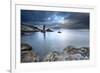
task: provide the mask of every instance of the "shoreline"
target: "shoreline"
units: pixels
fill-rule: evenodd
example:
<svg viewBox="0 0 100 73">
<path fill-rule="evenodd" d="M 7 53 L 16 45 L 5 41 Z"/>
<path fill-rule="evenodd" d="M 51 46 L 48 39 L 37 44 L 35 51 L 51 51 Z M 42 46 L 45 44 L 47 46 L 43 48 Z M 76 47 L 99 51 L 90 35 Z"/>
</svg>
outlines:
<svg viewBox="0 0 100 73">
<path fill-rule="evenodd" d="M 45 56 L 42 60 L 40 60 L 40 56 L 35 52 L 34 53 L 34 48 L 32 47 L 28 44 L 26 44 L 22 43 L 21 46 L 21 63 L 25 63 L 36 62 L 47 62 L 62 61 L 73 61 L 77 60 L 75 61 L 82 60 L 89 60 L 89 55 L 90 57 L 89 52 L 89 47 L 82 47 L 78 48 L 71 46 L 67 46 L 67 47 L 63 49 L 62 48 L 63 52 L 51 51 L 46 55 Z"/>
</svg>

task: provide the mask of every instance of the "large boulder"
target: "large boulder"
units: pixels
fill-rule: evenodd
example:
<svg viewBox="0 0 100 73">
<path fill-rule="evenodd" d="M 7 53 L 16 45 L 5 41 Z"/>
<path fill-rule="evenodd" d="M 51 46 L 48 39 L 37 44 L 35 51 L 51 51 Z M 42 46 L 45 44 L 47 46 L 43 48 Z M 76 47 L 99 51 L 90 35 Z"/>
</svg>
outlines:
<svg viewBox="0 0 100 73">
<path fill-rule="evenodd" d="M 21 61 L 22 63 L 26 62 L 24 63 L 29 62 L 38 62 L 39 60 L 39 58 L 35 52 L 33 52 L 32 47 L 30 45 L 26 44 L 21 44 Z"/>
</svg>

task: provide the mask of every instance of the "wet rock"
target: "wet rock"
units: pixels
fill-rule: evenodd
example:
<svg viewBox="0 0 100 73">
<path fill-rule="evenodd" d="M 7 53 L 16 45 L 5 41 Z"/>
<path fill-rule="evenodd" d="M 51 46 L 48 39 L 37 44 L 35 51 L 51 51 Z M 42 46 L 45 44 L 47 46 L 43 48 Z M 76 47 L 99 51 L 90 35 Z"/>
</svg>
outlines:
<svg viewBox="0 0 100 73">
<path fill-rule="evenodd" d="M 39 60 L 39 58 L 36 53 L 32 51 L 32 47 L 30 45 L 26 44 L 21 44 L 21 61 L 22 63 L 26 62 L 24 63 L 29 62 L 38 62 Z"/>
</svg>

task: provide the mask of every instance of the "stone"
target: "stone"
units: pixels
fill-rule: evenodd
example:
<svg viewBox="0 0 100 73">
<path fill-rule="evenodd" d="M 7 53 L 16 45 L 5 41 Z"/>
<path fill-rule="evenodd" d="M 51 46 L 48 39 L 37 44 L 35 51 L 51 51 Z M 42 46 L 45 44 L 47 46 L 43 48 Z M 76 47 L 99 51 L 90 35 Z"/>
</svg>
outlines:
<svg viewBox="0 0 100 73">
<path fill-rule="evenodd" d="M 48 32 L 53 32 L 53 30 L 52 30 L 48 28 L 48 29 L 45 30 Z"/>
<path fill-rule="evenodd" d="M 59 59 L 59 53 L 55 51 L 48 53 L 44 59 L 44 61 L 58 61 Z"/>
<path fill-rule="evenodd" d="M 76 53 L 77 50 L 75 50 L 77 49 L 72 46 L 69 46 L 63 50 L 65 53 L 72 54 Z"/>
<path fill-rule="evenodd" d="M 64 56 L 65 60 L 88 60 L 89 58 L 89 48 L 85 47 L 77 48 L 70 46 L 69 46 L 63 50 L 64 52 Z"/>
<path fill-rule="evenodd" d="M 39 62 L 39 58 L 35 52 L 33 52 L 32 47 L 30 45 L 26 44 L 21 44 L 21 61 L 22 63 L 33 62 Z"/>
</svg>

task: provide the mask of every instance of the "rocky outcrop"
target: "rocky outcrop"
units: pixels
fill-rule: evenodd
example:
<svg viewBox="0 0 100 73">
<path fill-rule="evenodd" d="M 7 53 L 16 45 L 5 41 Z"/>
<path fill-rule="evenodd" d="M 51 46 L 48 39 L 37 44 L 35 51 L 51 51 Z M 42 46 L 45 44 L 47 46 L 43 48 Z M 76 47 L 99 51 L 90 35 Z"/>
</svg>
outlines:
<svg viewBox="0 0 100 73">
<path fill-rule="evenodd" d="M 45 30 L 48 32 L 53 32 L 53 30 L 52 30 L 48 28 L 48 29 Z"/>
<path fill-rule="evenodd" d="M 44 59 L 44 61 L 50 61 L 48 62 L 55 61 L 65 61 L 78 60 L 88 60 L 89 58 L 89 48 L 84 47 L 78 48 L 76 48 L 72 46 L 70 46 L 66 47 L 63 51 L 64 52 L 60 52 L 60 53 L 56 51 L 55 51 L 48 53 Z"/>
<path fill-rule="evenodd" d="M 22 63 L 31 62 L 38 62 L 39 60 L 39 58 L 36 53 L 32 51 L 32 47 L 30 45 L 26 44 L 21 44 L 21 61 Z"/>
<path fill-rule="evenodd" d="M 32 62 L 45 62 L 60 61 L 65 61 L 80 60 L 88 60 L 89 58 L 89 48 L 88 47 L 84 47 L 76 48 L 72 46 L 69 46 L 64 49 L 63 50 L 62 52 L 54 51 L 51 52 L 51 50 L 44 58 L 43 57 L 41 61 L 40 61 L 40 57 L 34 52 L 32 47 L 30 45 L 26 44 L 21 44 L 21 62 L 23 63 Z"/>
<path fill-rule="evenodd" d="M 42 30 L 37 27 L 30 25 L 26 25 L 22 24 L 21 27 L 21 32 L 38 32 Z"/>
<path fill-rule="evenodd" d="M 77 48 L 70 46 L 64 49 L 64 54 L 66 55 L 65 59 L 68 60 L 85 60 L 89 59 L 89 48 L 85 47 Z"/>
<path fill-rule="evenodd" d="M 22 34 L 26 32 L 53 32 L 53 30 L 49 28 L 48 28 L 45 30 L 44 30 L 32 25 L 28 25 L 22 24 L 21 27 L 21 32 Z"/>
</svg>

